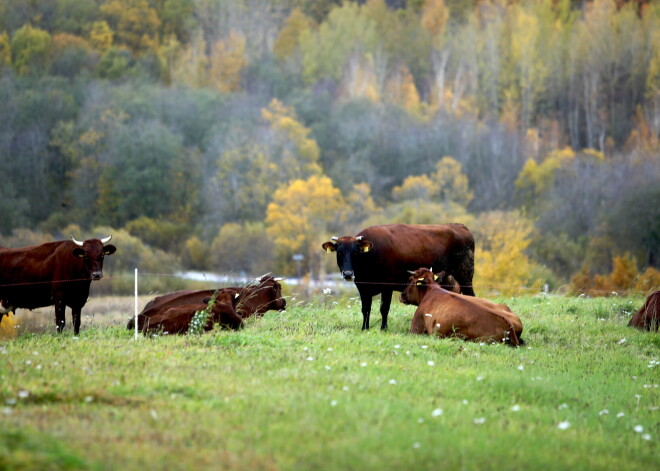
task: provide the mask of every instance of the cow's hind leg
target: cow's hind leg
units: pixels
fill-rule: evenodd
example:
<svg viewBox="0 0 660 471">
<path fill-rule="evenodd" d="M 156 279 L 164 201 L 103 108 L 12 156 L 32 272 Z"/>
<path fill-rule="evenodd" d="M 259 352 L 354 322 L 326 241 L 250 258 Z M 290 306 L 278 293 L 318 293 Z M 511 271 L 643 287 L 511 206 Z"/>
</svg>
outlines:
<svg viewBox="0 0 660 471">
<path fill-rule="evenodd" d="M 66 306 L 63 301 L 56 301 L 55 305 L 56 328 L 58 333 L 61 333 L 65 326 L 65 310 Z"/>
<path fill-rule="evenodd" d="M 366 293 L 360 292 L 360 294 L 362 309 L 363 319 L 362 330 L 368 330 L 370 321 L 370 315 L 372 300 L 373 295 L 370 293 Z"/>
<path fill-rule="evenodd" d="M 461 294 L 472 296 L 476 296 L 472 284 L 473 284 L 474 268 L 474 252 L 470 249 L 466 249 L 453 255 L 452 256 L 450 262 L 451 270 L 449 270 L 450 274 L 454 277 L 459 284 Z"/>
<path fill-rule="evenodd" d="M 73 323 L 74 335 L 78 335 L 80 330 L 81 320 L 81 308 L 79 307 L 72 307 L 72 315 Z"/>
<path fill-rule="evenodd" d="M 388 320 L 388 315 L 391 303 L 392 296 L 393 292 L 392 290 L 386 290 L 381 293 L 381 302 L 380 309 L 382 320 L 381 326 L 381 330 L 387 330 L 388 326 L 387 322 Z"/>
</svg>

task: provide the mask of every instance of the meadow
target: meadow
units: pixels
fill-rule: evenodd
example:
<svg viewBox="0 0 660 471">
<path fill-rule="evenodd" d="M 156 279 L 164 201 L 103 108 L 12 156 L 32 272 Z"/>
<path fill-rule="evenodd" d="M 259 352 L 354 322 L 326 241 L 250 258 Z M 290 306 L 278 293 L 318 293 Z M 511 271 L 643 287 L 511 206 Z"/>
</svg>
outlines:
<svg viewBox="0 0 660 471">
<path fill-rule="evenodd" d="M 643 302 L 643 297 L 588 298 L 547 295 L 502 298 L 523 321 L 525 346 L 516 348 L 407 334 L 414 307 L 393 302 L 388 332 L 379 331 L 380 315 L 372 313 L 372 331 L 360 332 L 359 300 L 345 296 L 323 295 L 302 302 L 291 295 L 285 313 L 269 312 L 261 319 L 250 319 L 245 330 L 234 332 L 217 330 L 201 336 L 134 337 L 124 326 L 132 311 L 132 298 L 97 298 L 84 307 L 81 336 L 53 333 L 54 316 L 50 308 L 36 314 L 17 314 L 18 337 L 0 342 L 0 469 L 7 470 L 218 470 L 490 470 L 544 469 L 641 470 L 657 469 L 660 463 L 660 335 L 627 328 L 628 319 Z"/>
</svg>

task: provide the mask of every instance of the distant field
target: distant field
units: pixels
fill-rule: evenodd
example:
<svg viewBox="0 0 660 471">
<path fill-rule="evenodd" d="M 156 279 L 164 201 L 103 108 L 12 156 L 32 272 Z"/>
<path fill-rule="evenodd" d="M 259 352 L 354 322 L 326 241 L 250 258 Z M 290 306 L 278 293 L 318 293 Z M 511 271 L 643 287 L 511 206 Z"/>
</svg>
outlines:
<svg viewBox="0 0 660 471">
<path fill-rule="evenodd" d="M 660 335 L 627 328 L 626 322 L 643 301 L 642 297 L 589 299 L 552 296 L 502 298 L 523 320 L 526 345 L 520 349 L 411 335 L 407 332 L 414 308 L 393 303 L 389 331 L 360 332 L 359 304 L 354 299 L 320 296 L 303 303 L 289 297 L 289 310 L 249 321 L 241 332 L 216 331 L 199 337 L 134 338 L 123 326 L 133 311 L 133 297 L 92 299 L 84 309 L 81 336 L 53 334 L 53 309 L 18 314 L 19 336 L 0 345 L 0 469 L 183 470 L 201 469 L 328 470 L 510 470 L 531 469 L 656 470 L 660 464 Z M 372 313 L 372 326 L 377 327 L 381 319 Z"/>
</svg>

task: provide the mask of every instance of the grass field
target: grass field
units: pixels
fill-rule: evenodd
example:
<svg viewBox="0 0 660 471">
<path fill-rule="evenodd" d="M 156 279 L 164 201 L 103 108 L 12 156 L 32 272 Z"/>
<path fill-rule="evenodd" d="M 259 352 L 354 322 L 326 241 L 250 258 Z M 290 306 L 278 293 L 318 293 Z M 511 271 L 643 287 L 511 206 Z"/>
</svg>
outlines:
<svg viewBox="0 0 660 471">
<path fill-rule="evenodd" d="M 197 337 L 134 338 L 124 326 L 132 310 L 132 299 L 97 299 L 85 306 L 81 336 L 53 334 L 54 314 L 47 308 L 40 316 L 44 326 L 20 327 L 18 337 L 0 343 L 0 470 L 261 470 L 525 470 L 651 470 L 660 467 L 660 335 L 627 328 L 626 323 L 643 298 L 576 298 L 556 296 L 531 296 L 503 300 L 523 319 L 525 346 L 517 349 L 407 334 L 414 307 L 393 303 L 389 332 L 378 331 L 380 317 L 372 314 L 372 331 L 360 332 L 359 304 L 355 299 L 327 297 L 300 304 L 290 298 L 288 311 L 250 320 L 241 332 L 216 331 Z M 29 317 L 19 313 L 17 322 L 28 323 Z"/>
</svg>

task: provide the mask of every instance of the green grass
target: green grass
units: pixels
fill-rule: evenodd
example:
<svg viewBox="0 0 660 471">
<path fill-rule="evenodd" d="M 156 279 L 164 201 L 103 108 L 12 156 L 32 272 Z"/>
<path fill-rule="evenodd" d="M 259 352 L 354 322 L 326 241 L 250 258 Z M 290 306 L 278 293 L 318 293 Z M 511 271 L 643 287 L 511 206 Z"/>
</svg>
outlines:
<svg viewBox="0 0 660 471">
<path fill-rule="evenodd" d="M 327 299 L 250 321 L 242 332 L 217 331 L 197 337 L 134 338 L 122 325 L 102 326 L 99 317 L 75 339 L 69 330 L 60 336 L 49 332 L 24 333 L 0 346 L 0 469 L 173 470 L 207 469 L 294 470 L 420 470 L 617 469 L 649 471 L 660 464 L 660 363 L 660 335 L 626 328 L 627 320 L 642 303 L 642 298 L 606 298 L 528 297 L 503 300 L 523 319 L 525 346 L 517 349 L 407 334 L 414 308 L 394 303 L 388 332 L 378 331 L 379 315 L 372 314 L 372 331 L 360 332 L 361 316 L 356 301 Z M 571 424 L 564 430 L 557 426 L 564 421 Z"/>
</svg>

